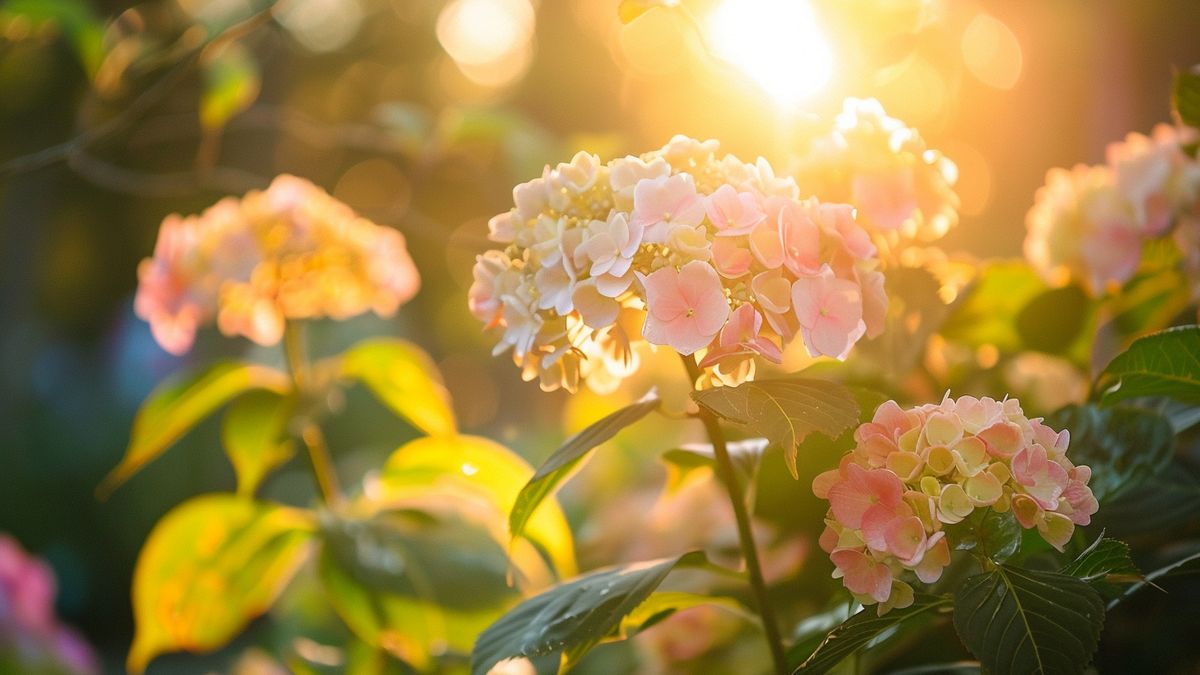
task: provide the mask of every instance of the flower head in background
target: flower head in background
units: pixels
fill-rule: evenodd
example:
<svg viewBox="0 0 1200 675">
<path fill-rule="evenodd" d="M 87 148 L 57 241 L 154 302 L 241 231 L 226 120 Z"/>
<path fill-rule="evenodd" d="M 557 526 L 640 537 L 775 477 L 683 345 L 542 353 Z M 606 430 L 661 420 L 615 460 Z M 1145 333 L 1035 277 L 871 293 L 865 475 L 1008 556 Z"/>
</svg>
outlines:
<svg viewBox="0 0 1200 675">
<path fill-rule="evenodd" d="M 1076 525 L 1087 525 L 1099 506 L 1088 485 L 1091 469 L 1075 465 L 1066 457 L 1069 435 L 1026 417 L 1016 399 L 997 400 L 965 396 L 955 399 L 947 397 L 939 404 L 929 404 L 905 410 L 890 401 L 878 407 L 872 420 L 855 431 L 856 447 L 841 460 L 839 468 L 821 474 L 813 481 L 814 494 L 831 502 L 820 543 L 837 568 L 835 574 L 863 605 L 879 603 L 879 613 L 911 604 L 914 590 L 900 577 L 909 570 L 924 584 L 939 579 L 956 543 L 946 527 L 963 521 L 980 508 L 1011 514 L 1024 529 L 1036 528 L 1042 537 L 1059 551 L 1070 540 Z"/>
<path fill-rule="evenodd" d="M 85 641 L 74 631 L 60 623 L 54 613 L 56 584 L 53 572 L 48 565 L 25 552 L 19 543 L 7 535 L 0 535 L 0 671 L 7 665 L 34 672 L 99 673 L 100 669 L 95 655 Z"/>
<path fill-rule="evenodd" d="M 1165 234 L 1181 217 L 1195 212 L 1200 189 L 1200 165 L 1186 155 L 1181 146 L 1190 142 L 1189 133 L 1167 125 L 1158 125 L 1150 137 L 1130 133 L 1124 142 L 1109 144 L 1106 164 L 1094 166 L 1078 165 L 1069 170 L 1054 168 L 1047 173 L 1046 183 L 1038 191 L 1026 218 L 1027 234 L 1024 246 L 1027 260 L 1051 283 L 1062 284 L 1076 278 L 1095 296 L 1128 282 L 1137 270 L 1145 242 Z"/>
<path fill-rule="evenodd" d="M 904 241 L 931 241 L 941 237 L 958 222 L 959 199 L 952 188 L 957 179 L 957 167 L 937 150 L 929 148 L 916 130 L 887 115 L 878 100 L 847 98 L 829 134 L 818 137 L 794 162 L 794 174 L 803 186 L 821 199 L 849 203 L 856 209 L 858 222 L 872 234 L 879 243 L 893 246 Z"/>
<path fill-rule="evenodd" d="M 471 313 L 501 335 L 495 354 L 510 350 L 526 379 L 540 379 L 543 389 L 576 388 L 582 380 L 598 391 L 609 390 L 638 367 L 633 346 L 639 339 L 692 356 L 719 382 L 733 384 L 753 376 L 757 357 L 779 363 L 783 345 L 802 337 L 811 354 L 844 358 L 857 340 L 880 332 L 886 297 L 872 291 L 883 286 L 873 243 L 855 221 L 852 207 L 798 199 L 799 189 L 792 179 L 778 177 L 764 159 L 751 164 L 718 152 L 718 143 L 677 136 L 659 151 L 607 162 L 584 152 L 514 189 L 515 208 L 490 220 L 490 237 L 505 247 L 479 255 L 469 296 Z"/>
<path fill-rule="evenodd" d="M 213 320 L 224 335 L 243 335 L 260 345 L 271 345 L 280 341 L 286 320 L 321 318 L 345 319 L 371 310 L 382 317 L 391 315 L 418 291 L 419 277 L 400 233 L 361 218 L 348 207 L 308 181 L 282 174 L 264 191 L 252 191 L 240 199 L 227 197 L 197 216 L 168 216 L 163 222 L 153 256 L 141 262 L 134 311 L 149 323 L 157 342 L 170 353 L 182 354 L 191 347 L 197 328 Z"/>
</svg>

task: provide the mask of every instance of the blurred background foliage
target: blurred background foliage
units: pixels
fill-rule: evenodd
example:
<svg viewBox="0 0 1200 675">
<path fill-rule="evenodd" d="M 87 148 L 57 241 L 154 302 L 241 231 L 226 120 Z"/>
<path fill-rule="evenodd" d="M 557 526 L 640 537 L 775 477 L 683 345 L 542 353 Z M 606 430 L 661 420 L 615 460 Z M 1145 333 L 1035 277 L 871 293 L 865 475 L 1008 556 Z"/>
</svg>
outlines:
<svg viewBox="0 0 1200 675">
<path fill-rule="evenodd" d="M 743 159 L 763 155 L 779 166 L 851 96 L 874 96 L 958 164 L 962 220 L 940 244 L 963 259 L 1019 257 L 1024 215 L 1048 167 L 1101 161 L 1105 144 L 1169 118 L 1170 69 L 1200 62 L 1200 14 L 1193 1 L 1015 2 L 867 0 L 813 2 L 805 41 L 780 32 L 766 0 L 686 0 L 687 13 L 655 7 L 626 24 L 620 18 L 653 4 L 595 0 L 296 0 L 155 0 L 143 3 L 13 0 L 0 4 L 0 411 L 0 527 L 49 562 L 59 578 L 58 611 L 96 646 L 107 668 L 118 669 L 133 633 L 128 592 L 134 558 L 153 522 L 187 496 L 235 487 L 215 421 L 206 424 L 105 502 L 93 490 L 121 454 L 135 409 L 157 381 L 181 367 L 236 353 L 279 366 L 281 354 L 207 333 L 183 359 L 163 353 L 131 310 L 137 262 L 151 252 L 158 225 L 169 212 L 197 212 L 221 196 L 263 186 L 279 172 L 308 177 L 369 218 L 404 232 L 423 279 L 423 291 L 392 321 L 367 318 L 312 327 L 315 354 L 335 353 L 368 334 L 402 335 L 430 351 L 446 379 L 463 430 L 498 439 L 537 465 L 567 433 L 638 397 L 653 382 L 679 407 L 687 391 L 676 362 L 647 367 L 615 396 L 544 394 L 491 351 L 464 302 L 474 256 L 486 248 L 486 219 L 510 207 L 510 187 L 582 148 L 607 157 L 658 147 L 674 133 L 716 138 Z M 684 441 L 671 420 L 653 418 L 623 436 L 561 495 L 577 535 L 581 567 L 648 558 L 707 544 L 737 546 L 731 523 L 713 482 L 669 477 L 658 451 Z M 930 398 L 952 383 L 956 394 L 1027 390 L 1027 409 L 1044 414 L 1087 393 L 1071 364 L 1087 367 L 1091 354 L 1072 347 L 1078 328 L 1036 338 L 1038 316 L 996 323 L 984 313 L 959 313 L 946 331 L 960 340 L 914 347 L 931 380 L 900 384 Z M 757 492 L 763 527 L 810 536 L 779 538 L 767 561 L 769 578 L 789 577 L 782 591 L 818 586 L 830 571 L 823 560 L 804 565 L 824 511 L 807 487 L 813 473 L 832 465 L 845 446 L 816 443 L 799 483 L 788 478 L 779 457 L 768 456 Z M 284 604 L 227 649 L 209 657 L 164 657 L 151 672 L 200 672 L 266 663 L 246 647 L 290 642 L 319 664 L 323 640 L 345 635 L 302 578 Z M 756 646 L 731 640 L 745 625 L 718 609 L 699 608 L 645 634 L 640 657 L 623 648 L 595 652 L 595 672 L 689 661 L 716 641 L 733 663 L 756 658 Z M 354 389 L 328 430 L 344 481 L 364 474 L 415 433 L 363 391 Z M 1173 634 L 1138 649 L 1137 611 L 1166 611 L 1146 597 L 1113 617 L 1112 663 L 1137 664 Z M 268 498 L 304 505 L 314 493 L 302 466 L 290 465 L 264 485 Z M 786 64 L 825 63 L 829 71 L 761 68 L 761 56 L 728 47 L 757 41 L 785 46 Z M 1026 269 L 988 277 L 1000 296 L 1033 298 L 1045 289 Z M 1063 295 L 1023 311 L 1056 313 L 1083 304 Z M 932 323 L 935 310 L 916 293 L 905 311 Z M 636 537 L 621 525 L 636 519 L 647 525 Z M 1088 327 L 1095 318 L 1083 314 L 1060 320 Z M 1001 359 L 1024 345 L 1044 352 Z"/>
</svg>

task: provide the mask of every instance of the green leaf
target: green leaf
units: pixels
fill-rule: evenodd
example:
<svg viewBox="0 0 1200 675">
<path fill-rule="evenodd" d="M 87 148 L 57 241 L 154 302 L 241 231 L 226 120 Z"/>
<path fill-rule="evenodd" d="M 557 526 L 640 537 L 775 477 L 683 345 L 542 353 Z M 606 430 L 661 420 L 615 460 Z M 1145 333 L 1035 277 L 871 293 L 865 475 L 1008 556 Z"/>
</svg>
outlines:
<svg viewBox="0 0 1200 675">
<path fill-rule="evenodd" d="M 1143 579 L 1142 575 L 1131 559 L 1129 545 L 1117 540 L 1099 537 L 1073 561 L 1062 568 L 1059 572 L 1087 581 L 1098 591 L 1105 600 L 1110 602 L 1124 594 L 1120 585 L 1132 584 Z"/>
<path fill-rule="evenodd" d="M 515 538 L 524 534 L 526 526 L 536 509 L 589 453 L 594 448 L 615 436 L 620 431 L 636 422 L 660 406 L 660 400 L 654 397 L 648 397 L 608 415 L 567 439 L 546 461 L 520 491 L 510 513 L 509 522 L 511 536 Z"/>
<path fill-rule="evenodd" d="M 1072 285 L 1048 290 L 1036 296 L 1025 305 L 1016 316 L 1017 332 L 1025 348 L 1052 354 L 1066 354 L 1076 342 L 1091 319 L 1093 308 L 1088 296 L 1080 287 Z"/>
<path fill-rule="evenodd" d="M 1106 405 L 1131 398 L 1154 396 L 1165 396 L 1187 403 L 1200 404 L 1200 326 L 1193 325 L 1168 329 L 1136 340 L 1128 349 L 1113 360 L 1098 378 L 1097 389 L 1103 392 L 1101 402 Z"/>
<path fill-rule="evenodd" d="M 990 571 L 968 578 L 959 589 L 954 600 L 954 622 L 956 630 L 965 645 L 982 663 L 986 670 L 997 675 L 1042 673 L 1054 675 L 1083 672 L 1096 649 L 1104 619 L 1104 604 L 1096 590 L 1085 581 L 1059 573 L 1029 570 L 1001 565 Z"/>
<path fill-rule="evenodd" d="M 295 453 L 294 443 L 287 436 L 287 428 L 293 409 L 293 399 L 270 391 L 252 391 L 241 397 L 230 406 L 225 415 L 222 427 L 222 440 L 226 453 L 234 467 L 238 483 L 238 493 L 251 498 L 266 475 L 289 460 Z"/>
<path fill-rule="evenodd" d="M 496 664 L 509 658 L 542 656 L 562 652 L 568 668 L 594 646 L 608 636 L 618 633 L 624 618 L 636 610 L 665 579 L 672 570 L 683 567 L 705 567 L 709 565 L 703 553 L 694 551 L 676 557 L 599 570 L 552 588 L 519 604 L 480 634 L 472 654 L 471 671 L 473 675 L 484 675 Z"/>
<path fill-rule="evenodd" d="M 416 345 L 399 339 L 375 339 L 361 342 L 340 356 L 340 373 L 342 377 L 362 382 L 386 406 L 419 429 L 430 435 L 452 434 L 456 432 L 456 424 L 449 396 L 430 357 Z"/>
<path fill-rule="evenodd" d="M 1093 527 L 1102 528 L 1115 536 L 1137 539 L 1159 536 L 1177 526 L 1193 522 L 1196 514 L 1200 509 L 1200 472 L 1189 463 L 1176 459 L 1167 465 L 1150 480 L 1145 481 L 1129 490 L 1122 490 L 1118 496 L 1107 501 L 1093 517 Z"/>
<path fill-rule="evenodd" d="M 700 606 L 715 606 L 734 614 L 753 624 L 760 624 L 760 619 L 732 597 L 714 596 L 678 591 L 656 591 L 622 619 L 619 629 L 609 637 L 622 640 L 629 639 L 637 634 L 650 628 L 679 611 Z"/>
<path fill-rule="evenodd" d="M 321 530 L 325 540 L 317 573 L 336 612 L 359 638 L 425 671 L 434 655 L 449 651 L 467 654 L 475 636 L 494 620 L 519 596 L 506 583 L 508 564 L 503 549 L 480 529 L 455 518 L 437 518 L 414 512 L 391 512 L 364 519 L 326 518 Z"/>
<path fill-rule="evenodd" d="M 797 464 L 798 445 L 814 430 L 834 439 L 859 421 L 859 409 L 853 393 L 843 385 L 825 380 L 796 378 L 787 379 L 750 381 L 736 387 L 719 387 L 692 393 L 692 397 L 700 406 L 725 419 L 746 426 L 757 434 L 762 434 L 782 449 L 789 470 L 794 478 L 798 477 Z"/>
<path fill-rule="evenodd" d="M 1073 463 L 1087 465 L 1093 470 L 1089 486 L 1098 500 L 1104 503 L 1134 489 L 1169 463 L 1174 451 L 1174 434 L 1169 421 L 1148 410 L 1123 406 L 1103 408 L 1089 404 L 1067 406 L 1047 416 L 1045 423 L 1052 428 L 1070 430 L 1068 454 Z"/>
<path fill-rule="evenodd" d="M 28 34 L 36 36 L 59 31 L 66 36 L 89 77 L 95 77 L 105 56 L 104 38 L 105 24 L 97 17 L 95 8 L 84 0 L 7 0 L 0 8 L 0 25 L 6 25 L 16 16 L 29 22 Z"/>
<path fill-rule="evenodd" d="M 686 475 L 700 466 L 715 470 L 715 456 L 712 444 L 690 444 L 664 453 L 662 458 L 671 470 L 668 479 L 668 488 L 677 488 Z M 727 443 L 727 450 L 740 479 L 747 488 L 747 502 L 753 504 L 754 500 L 750 492 L 754 487 L 763 455 L 769 444 L 766 438 L 752 438 Z"/>
<path fill-rule="evenodd" d="M 1186 125 L 1195 128 L 1200 128 L 1200 74 L 1194 71 L 1178 71 L 1175 75 L 1172 93 L 1172 101 L 1173 107 L 1181 122 Z"/>
<path fill-rule="evenodd" d="M 199 113 L 201 125 L 208 130 L 221 130 L 233 117 L 249 108 L 257 98 L 261 87 L 261 77 L 258 64 L 253 55 L 240 43 L 234 42 L 223 47 L 203 63 L 204 87 L 200 100 Z"/>
<path fill-rule="evenodd" d="M 236 362 L 218 362 L 197 373 L 184 374 L 164 381 L 150 394 L 135 417 L 129 445 L 121 462 L 104 480 L 98 489 L 99 496 L 103 498 L 140 469 L 158 456 L 189 430 L 224 404 L 247 391 L 262 389 L 282 395 L 290 391 L 290 380 L 285 374 L 265 366 Z"/>
<path fill-rule="evenodd" d="M 140 673 L 155 655 L 178 650 L 205 652 L 223 646 L 255 618 L 270 607 L 308 555 L 314 529 L 313 519 L 305 510 L 268 504 L 229 494 L 198 496 L 176 507 L 155 526 L 142 549 L 134 573 L 132 595 L 137 631 L 126 663 L 130 671 Z"/>
<path fill-rule="evenodd" d="M 1022 260 L 994 262 L 984 267 L 978 276 L 964 292 L 965 296 L 958 302 L 939 332 L 947 339 L 972 346 L 993 345 L 1003 352 L 1015 352 L 1023 349 L 1023 341 L 1013 318 L 1033 299 L 1047 290 L 1046 285 L 1028 265 Z"/>
<path fill-rule="evenodd" d="M 429 507 L 442 501 L 451 509 L 472 505 L 482 499 L 488 507 L 481 518 L 487 523 L 497 541 L 503 545 L 510 544 L 507 520 L 521 488 L 534 473 L 533 468 L 518 455 L 489 439 L 465 435 L 418 438 L 406 444 L 394 452 L 385 465 L 370 499 L 374 504 L 394 507 L 412 503 Z M 523 536 L 547 556 L 558 578 L 573 576 L 576 572 L 572 533 L 566 518 L 557 504 L 552 500 L 538 505 L 526 523 Z M 531 579 L 539 576 L 524 562 L 529 559 L 526 553 L 540 559 L 537 550 L 524 551 L 515 545 L 510 552 L 516 565 Z M 471 513 L 479 513 L 479 509 L 468 507 Z"/>
<path fill-rule="evenodd" d="M 1011 512 L 999 513 L 991 509 L 976 509 L 968 518 L 947 528 L 948 537 L 957 543 L 956 550 L 974 550 L 991 560 L 998 563 L 1006 561 L 1020 549 L 1023 531 Z"/>
<path fill-rule="evenodd" d="M 880 617 L 872 607 L 862 610 L 831 630 L 817 647 L 793 673 L 800 674 L 818 674 L 830 671 L 846 658 L 886 631 L 892 629 L 909 619 L 927 612 L 949 606 L 951 602 L 950 598 L 928 595 L 917 595 L 912 605 L 902 609 L 892 609 Z"/>
</svg>

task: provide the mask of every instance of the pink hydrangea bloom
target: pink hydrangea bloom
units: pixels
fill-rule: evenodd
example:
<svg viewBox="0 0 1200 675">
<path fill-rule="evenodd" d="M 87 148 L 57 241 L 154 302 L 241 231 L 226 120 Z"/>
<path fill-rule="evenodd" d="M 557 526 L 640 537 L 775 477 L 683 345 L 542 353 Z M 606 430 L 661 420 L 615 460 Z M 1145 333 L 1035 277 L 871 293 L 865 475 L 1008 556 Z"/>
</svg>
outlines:
<svg viewBox="0 0 1200 675">
<path fill-rule="evenodd" d="M 0 534 L 0 651 L 17 662 L 8 664 L 41 672 L 51 665 L 54 672 L 89 674 L 100 672 L 98 661 L 87 643 L 71 629 L 60 623 L 54 613 L 56 586 L 54 575 L 49 566 L 25 552 L 18 542 L 8 535 Z"/>
<path fill-rule="evenodd" d="M 143 260 L 138 269 L 139 284 L 134 304 L 136 314 L 150 323 L 153 336 L 166 351 L 180 355 L 189 349 L 199 326 L 214 320 L 226 335 L 242 335 L 264 346 L 279 342 L 286 320 L 327 317 L 341 320 L 369 311 L 389 317 L 418 291 L 419 277 L 406 248 L 403 234 L 356 216 L 351 209 L 306 180 L 282 174 L 264 191 L 252 191 L 240 199 L 225 198 L 198 216 L 168 216 L 162 224 L 153 257 Z M 497 256 L 489 256 L 477 274 L 477 287 L 472 289 L 472 312 L 490 322 L 498 315 L 494 283 L 503 266 Z M 495 235 L 505 237 L 510 223 L 493 222 Z"/>
<path fill-rule="evenodd" d="M 844 359 L 853 345 L 867 331 L 863 317 L 862 288 L 853 281 L 837 278 L 826 264 L 816 276 L 799 278 L 792 284 L 792 304 L 806 344 L 810 353 L 832 356 L 839 359 Z"/>
<path fill-rule="evenodd" d="M 864 604 L 879 603 L 881 612 L 910 603 L 912 590 L 901 577 L 909 570 L 924 584 L 936 581 L 950 561 L 951 542 L 945 526 L 961 522 L 980 508 L 1011 514 L 1022 527 L 1037 530 L 1047 542 L 1061 550 L 1069 539 L 1076 525 L 1087 525 L 1099 505 L 1087 484 L 1092 472 L 1086 466 L 1074 466 L 1066 456 L 1069 434 L 1052 430 L 1037 419 L 1027 419 L 1016 400 L 947 396 L 942 402 L 904 410 L 891 400 L 877 407 L 873 419 L 855 430 L 855 448 L 841 459 L 839 467 L 816 476 L 812 492 L 830 503 L 820 545 L 831 557 L 847 588 Z"/>
<path fill-rule="evenodd" d="M 858 222 L 878 240 L 891 246 L 914 240 L 930 241 L 940 238 L 958 222 L 959 199 L 952 188 L 958 177 L 956 166 L 939 152 L 929 147 L 917 131 L 895 118 L 888 116 L 879 102 L 873 99 L 847 98 L 828 133 L 818 136 L 795 161 L 794 172 L 798 179 L 823 201 L 848 203 L 858 210 Z"/>
<path fill-rule="evenodd" d="M 854 219 L 853 207 L 798 199 L 799 188 L 791 178 L 779 177 L 764 159 L 750 164 L 729 155 L 718 155 L 718 143 L 677 137 L 658 151 L 603 163 L 593 155 L 579 155 L 514 188 L 514 209 L 489 221 L 490 236 L 505 247 L 478 256 L 468 300 L 473 315 L 500 335 L 496 353 L 509 351 L 527 379 L 538 379 L 546 390 L 586 383 L 605 392 L 631 372 L 622 365 L 617 373 L 602 355 L 632 348 L 638 342 L 670 348 L 686 356 L 694 355 L 704 370 L 703 384 L 736 384 L 754 376 L 759 360 L 780 363 L 784 346 L 801 333 L 812 355 L 842 358 L 867 331 L 880 329 L 887 302 L 874 244 Z M 620 319 L 640 315 L 641 322 Z"/>
<path fill-rule="evenodd" d="M 678 270 L 664 267 L 644 278 L 648 316 L 642 334 L 652 344 L 669 346 L 684 355 L 689 355 L 709 344 L 721 330 L 730 312 L 719 276 L 709 264 L 701 261 L 691 261 Z"/>
<path fill-rule="evenodd" d="M 1101 295 L 1129 281 L 1137 269 L 1146 241 L 1165 235 L 1178 222 L 1183 229 L 1196 210 L 1200 189 L 1200 165 L 1184 151 L 1182 146 L 1195 140 L 1195 131 L 1158 124 L 1150 137 L 1132 132 L 1121 142 L 1107 146 L 1107 164 L 1096 166 L 1077 165 L 1070 170 L 1051 169 L 1026 218 L 1025 256 L 1050 283 L 1061 284 L 1073 279 L 1081 281 L 1093 295 Z M 1184 243 L 1185 269 L 1190 246 Z"/>
</svg>

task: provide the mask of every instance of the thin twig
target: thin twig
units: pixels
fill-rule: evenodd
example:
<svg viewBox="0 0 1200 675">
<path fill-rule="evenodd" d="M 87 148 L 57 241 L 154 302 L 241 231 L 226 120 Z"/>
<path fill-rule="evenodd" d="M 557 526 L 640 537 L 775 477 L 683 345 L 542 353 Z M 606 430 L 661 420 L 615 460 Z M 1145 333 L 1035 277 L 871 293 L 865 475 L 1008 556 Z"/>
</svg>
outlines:
<svg viewBox="0 0 1200 675">
<path fill-rule="evenodd" d="M 713 446 L 717 475 L 728 491 L 736 522 L 740 544 L 746 563 L 750 583 L 756 602 L 777 675 L 787 675 L 788 671 L 786 655 L 773 608 L 771 604 L 747 510 L 745 495 L 728 451 L 726 439 L 716 416 L 705 408 L 700 407 L 698 416 L 705 428 Z M 683 361 L 693 387 L 701 374 L 692 357 L 682 356 Z"/>
<path fill-rule="evenodd" d="M 189 53 L 165 74 L 139 95 L 124 109 L 112 117 L 62 143 L 28 154 L 11 159 L 0 165 L 0 178 L 38 169 L 66 160 L 73 154 L 123 130 L 164 99 L 190 72 L 193 66 L 206 60 L 220 48 L 247 35 L 272 20 L 279 5 L 278 1 L 271 4 L 242 21 L 229 27 Z"/>
</svg>

